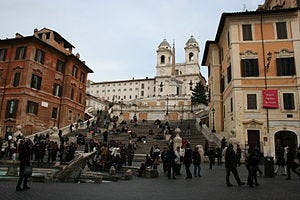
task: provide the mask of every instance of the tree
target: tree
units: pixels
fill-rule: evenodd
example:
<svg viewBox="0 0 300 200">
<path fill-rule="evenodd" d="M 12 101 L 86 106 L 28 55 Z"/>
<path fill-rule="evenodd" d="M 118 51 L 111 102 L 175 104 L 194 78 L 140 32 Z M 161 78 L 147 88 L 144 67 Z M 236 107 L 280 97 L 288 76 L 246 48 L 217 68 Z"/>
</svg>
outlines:
<svg viewBox="0 0 300 200">
<path fill-rule="evenodd" d="M 207 98 L 205 86 L 200 82 L 198 82 L 195 87 L 192 91 L 192 95 L 191 100 L 193 105 L 201 104 L 208 105 L 208 100 Z"/>
</svg>

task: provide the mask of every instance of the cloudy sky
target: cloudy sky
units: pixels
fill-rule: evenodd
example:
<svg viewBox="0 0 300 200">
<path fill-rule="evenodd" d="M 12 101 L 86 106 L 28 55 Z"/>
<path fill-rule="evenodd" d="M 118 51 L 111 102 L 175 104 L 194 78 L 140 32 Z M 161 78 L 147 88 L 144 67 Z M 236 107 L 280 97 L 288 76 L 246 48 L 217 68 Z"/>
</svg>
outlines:
<svg viewBox="0 0 300 200">
<path fill-rule="evenodd" d="M 175 40 L 176 50 L 176 62 L 184 62 L 184 46 L 190 35 L 194 35 L 200 46 L 200 63 L 206 40 L 214 40 L 221 13 L 226 12 L 237 12 L 256 9 L 258 4 L 262 4 L 265 0 L 0 0 L 0 39 L 12 38 L 17 32 L 25 36 L 32 35 L 35 28 L 41 29 L 45 27 L 56 31 L 72 44 L 76 48 L 73 54 L 80 53 L 81 57 L 94 72 L 87 77 L 94 82 L 114 80 L 125 80 L 133 78 L 155 77 L 156 50 L 160 42 L 165 38 L 172 44 Z M 206 78 L 207 72 L 205 67 L 200 67 L 201 72 Z"/>
</svg>

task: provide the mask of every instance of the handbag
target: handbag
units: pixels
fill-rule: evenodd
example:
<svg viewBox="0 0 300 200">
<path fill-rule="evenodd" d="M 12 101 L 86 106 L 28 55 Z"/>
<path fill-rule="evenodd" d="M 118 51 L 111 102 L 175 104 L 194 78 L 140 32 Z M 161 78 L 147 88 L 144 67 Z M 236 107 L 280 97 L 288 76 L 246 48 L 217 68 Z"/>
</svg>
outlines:
<svg viewBox="0 0 300 200">
<path fill-rule="evenodd" d="M 25 166 L 23 175 L 28 177 L 32 176 L 32 167 L 30 166 Z"/>
</svg>

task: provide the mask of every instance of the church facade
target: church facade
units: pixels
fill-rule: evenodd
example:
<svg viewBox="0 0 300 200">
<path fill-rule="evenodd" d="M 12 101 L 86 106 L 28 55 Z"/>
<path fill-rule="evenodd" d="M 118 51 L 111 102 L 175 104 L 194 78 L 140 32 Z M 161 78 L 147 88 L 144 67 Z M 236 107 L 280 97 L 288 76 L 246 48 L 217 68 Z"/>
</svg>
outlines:
<svg viewBox="0 0 300 200">
<path fill-rule="evenodd" d="M 123 114 L 124 118 L 128 119 L 136 115 L 140 120 L 144 119 L 153 120 L 158 119 L 179 120 L 192 118 L 192 111 L 201 109 L 202 108 L 191 106 L 191 100 L 192 90 L 199 81 L 205 84 L 206 81 L 200 72 L 199 59 L 199 45 L 195 38 L 191 36 L 186 43 L 184 48 L 185 54 L 185 62 L 181 63 L 175 63 L 175 45 L 171 46 L 166 39 L 161 42 L 156 50 L 157 54 L 156 75 L 154 78 L 136 79 L 117 81 L 96 82 L 94 83 L 90 81 L 87 87 L 87 93 L 102 99 L 108 100 L 114 104 L 113 108 L 114 114 Z"/>
</svg>

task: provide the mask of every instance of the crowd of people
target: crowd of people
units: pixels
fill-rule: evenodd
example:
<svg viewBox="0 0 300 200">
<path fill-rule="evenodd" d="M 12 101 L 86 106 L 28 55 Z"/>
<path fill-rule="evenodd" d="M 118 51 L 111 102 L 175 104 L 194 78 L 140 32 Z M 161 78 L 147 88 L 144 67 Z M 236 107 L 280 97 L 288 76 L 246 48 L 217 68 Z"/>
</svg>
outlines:
<svg viewBox="0 0 300 200">
<path fill-rule="evenodd" d="M 115 116 L 111 118 L 105 116 L 103 126 L 109 128 L 102 133 L 98 130 L 99 126 L 100 120 L 91 123 L 88 121 L 86 128 L 88 132 L 101 133 L 102 139 L 95 139 L 95 134 L 92 134 L 93 138 L 86 141 L 85 136 L 77 133 L 78 126 L 70 125 L 70 133 L 73 133 L 77 138 L 77 142 L 71 142 L 68 136 L 63 136 L 61 131 L 59 131 L 59 141 L 51 141 L 49 134 L 44 135 L 42 134 L 34 136 L 33 140 L 25 139 L 21 134 L 14 137 L 11 136 L 1 142 L 0 145 L 1 149 L 0 158 L 5 158 L 13 160 L 20 159 L 20 175 L 16 190 L 18 191 L 22 190 L 21 185 L 23 181 L 23 189 L 29 189 L 27 182 L 27 178 L 24 174 L 25 166 L 30 165 L 30 162 L 35 161 L 38 167 L 45 163 L 50 164 L 58 162 L 63 163 L 73 161 L 77 145 L 85 145 L 84 152 L 96 152 L 92 158 L 87 162 L 91 170 L 108 170 L 113 166 L 116 170 L 120 170 L 124 166 L 130 166 L 133 164 L 134 152 L 137 148 L 137 142 L 145 142 L 147 138 L 140 135 L 134 140 L 132 136 L 130 127 L 126 123 L 117 124 L 118 118 Z M 251 147 L 242 155 L 242 150 L 238 144 L 235 147 L 227 142 L 225 136 L 222 140 L 220 146 L 211 146 L 206 139 L 203 150 L 200 144 L 193 148 L 188 140 L 183 139 L 181 145 L 175 144 L 173 140 L 175 136 L 174 131 L 169 124 L 162 124 L 160 120 L 156 120 L 155 124 L 162 134 L 170 134 L 169 144 L 161 148 L 156 144 L 152 146 L 141 165 L 139 171 L 138 176 L 142 176 L 147 168 L 155 170 L 161 165 L 164 173 L 169 179 L 176 179 L 176 177 L 181 175 L 182 167 L 185 171 L 185 178 L 190 179 L 193 177 L 202 177 L 201 168 L 201 164 L 205 158 L 209 161 L 209 169 L 212 170 L 216 160 L 218 165 L 222 165 L 224 160 L 226 171 L 225 180 L 228 187 L 232 186 L 230 179 L 231 172 L 239 186 L 246 184 L 239 178 L 238 167 L 241 166 L 241 159 L 244 158 L 245 164 L 248 171 L 247 183 L 250 187 L 259 186 L 257 174 L 262 174 L 259 165 L 262 157 L 258 147 Z M 287 179 L 291 179 L 291 170 L 300 177 L 299 167 L 300 155 L 300 145 L 295 153 L 288 147 L 276 146 L 275 162 L 276 166 L 274 174 L 279 174 L 281 168 L 281 174 L 287 176 Z M 128 133 L 128 142 L 124 143 L 113 140 L 108 141 L 108 134 L 115 134 Z M 131 123 L 137 124 L 136 118 Z"/>
</svg>

